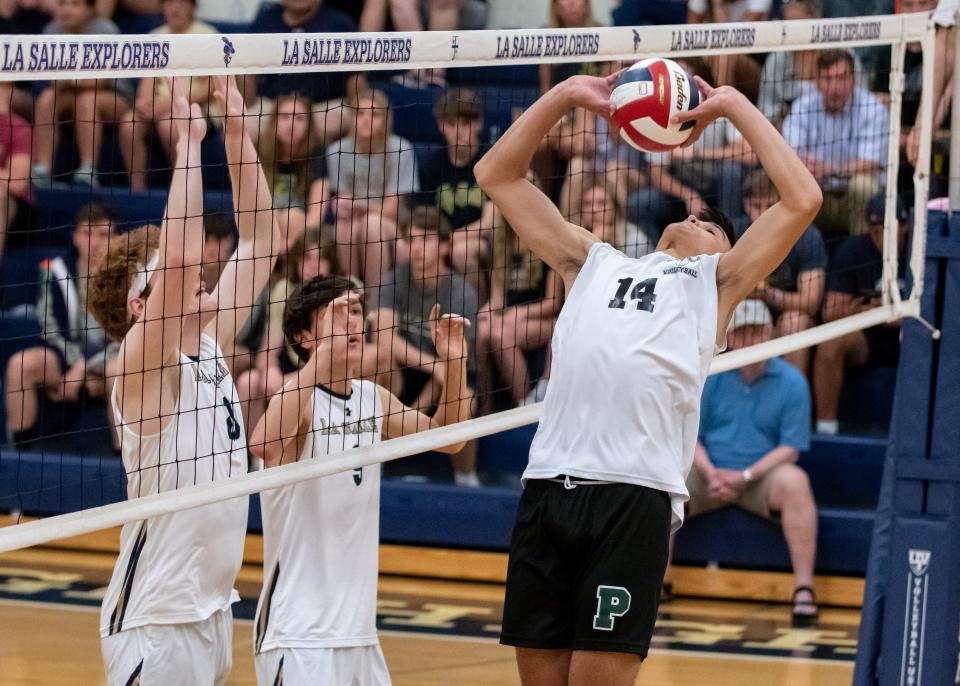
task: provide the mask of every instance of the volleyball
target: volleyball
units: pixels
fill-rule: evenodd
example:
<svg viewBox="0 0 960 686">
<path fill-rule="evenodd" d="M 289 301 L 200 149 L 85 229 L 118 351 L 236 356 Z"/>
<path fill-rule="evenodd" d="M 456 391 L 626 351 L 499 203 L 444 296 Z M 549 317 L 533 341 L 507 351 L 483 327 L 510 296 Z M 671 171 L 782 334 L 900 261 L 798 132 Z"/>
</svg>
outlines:
<svg viewBox="0 0 960 686">
<path fill-rule="evenodd" d="M 693 78 L 676 62 L 663 58 L 649 58 L 638 62 L 627 69 L 619 78 L 611 96 L 616 108 L 613 118 L 621 128 L 621 136 L 632 147 L 648 152 L 663 152 L 679 146 L 688 139 L 695 123 L 691 121 L 673 125 L 670 120 L 674 114 L 690 110 L 698 106 L 700 98 L 699 92 Z"/>
</svg>

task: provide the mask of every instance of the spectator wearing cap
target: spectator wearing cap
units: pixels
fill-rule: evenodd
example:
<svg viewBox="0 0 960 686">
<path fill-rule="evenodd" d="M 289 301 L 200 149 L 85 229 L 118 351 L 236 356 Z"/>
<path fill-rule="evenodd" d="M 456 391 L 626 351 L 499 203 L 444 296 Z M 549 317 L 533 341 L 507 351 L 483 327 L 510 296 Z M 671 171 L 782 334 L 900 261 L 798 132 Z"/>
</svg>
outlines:
<svg viewBox="0 0 960 686">
<path fill-rule="evenodd" d="M 692 517 L 717 508 L 733 505 L 781 524 L 790 554 L 795 583 L 793 616 L 796 624 L 809 624 L 816 618 L 817 608 L 812 586 L 817 536 L 817 511 L 808 476 L 796 463 L 801 452 L 810 448 L 810 401 L 807 380 L 795 367 L 777 357 L 709 377 L 703 390 L 699 438 L 694 455 L 694 466 L 686 480 L 690 498 L 687 504 L 687 515 Z M 774 334 L 773 319 L 765 304 L 758 300 L 747 300 L 737 306 L 727 338 L 728 348 L 734 350 L 770 340 Z"/>
<path fill-rule="evenodd" d="M 453 230 L 451 237 L 451 264 L 454 270 L 467 278 L 476 291 L 482 292 L 479 276 L 481 263 L 488 254 L 496 212 L 494 205 L 485 195 L 477 183 L 473 168 L 485 151 L 482 141 L 483 121 L 483 104 L 473 91 L 466 89 L 448 89 L 435 107 L 435 118 L 446 143 L 444 147 L 432 149 L 419 168 L 420 175 L 421 201 L 438 207 L 448 220 Z"/>
<path fill-rule="evenodd" d="M 762 300 L 772 312 L 775 323 L 775 335 L 782 336 L 805 330 L 814 325 L 822 301 L 826 279 L 827 255 L 823 238 L 818 228 L 811 224 L 794 245 L 780 266 L 756 287 L 752 297 Z M 758 170 L 748 175 L 743 184 L 743 200 L 746 213 L 735 222 L 735 230 L 738 238 L 768 209 L 780 200 L 777 190 L 764 171 Z M 784 359 L 806 374 L 808 370 L 809 360 L 808 348 L 784 355 Z"/>
<path fill-rule="evenodd" d="M 825 323 L 877 307 L 881 304 L 882 285 L 885 197 L 881 192 L 870 200 L 866 214 L 867 234 L 847 238 L 838 248 L 829 273 L 823 315 Z M 818 433 L 834 434 L 838 432 L 838 405 L 846 367 L 865 366 L 896 366 L 899 359 L 900 322 L 882 324 L 826 341 L 817 347 L 814 363 L 814 384 Z M 903 291 L 903 280 L 906 273 L 906 249 L 910 214 L 905 204 L 898 198 L 896 212 L 898 224 L 898 285 Z"/>
<path fill-rule="evenodd" d="M 856 84 L 855 59 L 851 51 L 832 49 L 823 51 L 817 59 L 816 90 L 797 98 L 783 124 L 783 135 L 819 182 L 824 192 L 824 201 L 815 223 L 827 236 L 858 235 L 865 232 L 864 216 L 867 203 L 882 183 L 888 144 L 889 114 L 886 105 L 870 92 Z"/>
</svg>

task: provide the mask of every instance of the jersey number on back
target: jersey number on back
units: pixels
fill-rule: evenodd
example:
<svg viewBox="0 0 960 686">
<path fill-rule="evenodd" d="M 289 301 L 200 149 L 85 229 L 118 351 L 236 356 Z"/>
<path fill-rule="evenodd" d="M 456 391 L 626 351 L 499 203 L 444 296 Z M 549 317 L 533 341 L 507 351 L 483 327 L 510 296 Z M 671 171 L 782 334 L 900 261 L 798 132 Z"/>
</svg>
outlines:
<svg viewBox="0 0 960 686">
<path fill-rule="evenodd" d="M 637 309 L 648 312 L 653 311 L 656 298 L 655 289 L 658 278 L 650 278 L 639 281 L 635 286 L 633 277 L 626 277 L 618 280 L 619 286 L 613 298 L 608 302 L 608 308 L 619 309 L 624 309 L 628 292 L 630 301 L 637 300 Z"/>
<path fill-rule="evenodd" d="M 235 417 L 232 405 L 225 396 L 222 399 L 222 404 L 227 411 L 228 415 L 226 421 L 228 437 L 232 440 L 236 440 L 240 438 L 241 434 L 240 426 Z"/>
</svg>

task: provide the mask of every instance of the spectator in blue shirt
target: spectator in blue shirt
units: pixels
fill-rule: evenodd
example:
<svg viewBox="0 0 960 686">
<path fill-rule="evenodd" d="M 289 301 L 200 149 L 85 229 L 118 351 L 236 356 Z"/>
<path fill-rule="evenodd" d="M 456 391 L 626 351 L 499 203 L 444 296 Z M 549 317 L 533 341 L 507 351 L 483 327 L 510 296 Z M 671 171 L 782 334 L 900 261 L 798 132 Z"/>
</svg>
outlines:
<svg viewBox="0 0 960 686">
<path fill-rule="evenodd" d="M 815 222 L 827 236 L 859 235 L 865 232 L 864 216 L 867 204 L 882 183 L 888 144 L 889 114 L 885 104 L 870 92 L 856 85 L 855 60 L 851 51 L 833 49 L 823 51 L 817 59 L 816 91 L 803 95 L 795 101 L 783 124 L 783 134 L 819 182 L 824 192 L 824 202 Z"/>
<path fill-rule="evenodd" d="M 703 391 L 699 440 L 695 451 L 694 466 L 686 480 L 690 495 L 687 512 L 690 517 L 727 505 L 735 505 L 758 515 L 781 523 L 792 562 L 795 584 L 793 616 L 797 625 L 809 624 L 816 618 L 817 608 L 812 586 L 817 536 L 817 511 L 808 477 L 796 463 L 801 451 L 808 449 L 810 441 L 810 400 L 806 378 L 794 367 L 776 357 L 710 377 Z M 736 307 L 727 346 L 733 350 L 770 340 L 774 333 L 772 316 L 762 301 L 748 299 Z"/>
</svg>

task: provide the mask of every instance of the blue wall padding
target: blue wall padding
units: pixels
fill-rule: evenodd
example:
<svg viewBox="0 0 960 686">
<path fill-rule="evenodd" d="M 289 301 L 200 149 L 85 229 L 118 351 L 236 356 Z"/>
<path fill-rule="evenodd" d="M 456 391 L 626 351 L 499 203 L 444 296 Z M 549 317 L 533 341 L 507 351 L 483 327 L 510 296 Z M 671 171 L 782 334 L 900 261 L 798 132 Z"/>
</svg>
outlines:
<svg viewBox="0 0 960 686">
<path fill-rule="evenodd" d="M 495 550 L 507 550 L 520 492 L 519 488 L 496 488 L 468 489 L 445 484 L 410 483 L 402 480 L 384 479 L 381 495 L 381 539 L 389 543 Z M 119 459 L 4 450 L 0 452 L 0 511 L 17 510 L 28 514 L 49 515 L 96 506 L 125 499 L 125 476 Z M 698 564 L 715 561 L 723 565 L 763 569 L 788 569 L 789 561 L 779 527 L 745 512 L 729 509 L 691 519 L 680 532 L 677 543 L 677 561 Z M 872 510 L 854 507 L 824 507 L 820 509 L 818 569 L 821 573 L 860 574 L 864 572 L 873 518 Z M 843 464 L 870 464 L 880 451 L 877 441 L 860 446 L 848 439 L 840 442 Z M 251 498 L 248 528 L 256 533 L 262 530 L 258 497 Z M 879 464 L 871 468 L 879 474 Z"/>
</svg>

